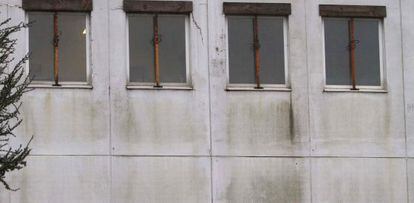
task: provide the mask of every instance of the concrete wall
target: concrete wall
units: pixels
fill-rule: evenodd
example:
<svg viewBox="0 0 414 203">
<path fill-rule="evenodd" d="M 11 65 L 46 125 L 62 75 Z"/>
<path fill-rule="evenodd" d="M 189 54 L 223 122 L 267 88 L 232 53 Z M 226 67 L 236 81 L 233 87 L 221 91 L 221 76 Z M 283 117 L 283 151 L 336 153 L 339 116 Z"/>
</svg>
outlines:
<svg viewBox="0 0 414 203">
<path fill-rule="evenodd" d="M 127 67 L 126 16 L 122 8 L 122 0 L 94 0 L 94 8 L 91 14 L 91 64 L 93 89 L 37 88 L 25 96 L 22 115 L 25 120 L 17 133 L 24 136 L 15 143 L 22 143 L 34 135 L 33 152 L 28 162 L 28 167 L 8 177 L 12 185 L 20 187 L 20 191 L 12 193 L 0 189 L 0 202 L 10 203 L 21 202 L 247 202 L 414 202 L 414 12 L 414 1 L 408 0 L 225 0 L 236 2 L 259 2 L 292 3 L 292 13 L 288 20 L 288 77 L 291 91 L 225 91 L 227 80 L 227 35 L 221 0 L 194 0 L 194 11 L 190 18 L 190 73 L 194 90 L 126 90 Z M 322 22 L 318 12 L 318 4 L 385 5 L 388 16 L 384 20 L 384 72 L 386 77 L 387 93 L 362 92 L 324 92 L 324 82 Z M 0 0 L 0 18 L 12 17 L 14 23 L 25 20 L 20 0 Z M 15 36 L 19 39 L 18 57 L 26 52 L 27 36 L 24 31 Z"/>
</svg>

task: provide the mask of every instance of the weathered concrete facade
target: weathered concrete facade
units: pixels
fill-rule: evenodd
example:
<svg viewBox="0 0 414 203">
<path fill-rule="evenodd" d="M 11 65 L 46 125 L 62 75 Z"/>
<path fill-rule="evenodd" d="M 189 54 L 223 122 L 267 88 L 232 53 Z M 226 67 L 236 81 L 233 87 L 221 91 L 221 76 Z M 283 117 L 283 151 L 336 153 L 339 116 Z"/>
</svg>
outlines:
<svg viewBox="0 0 414 203">
<path fill-rule="evenodd" d="M 227 42 L 225 16 L 222 11 L 223 0 L 193 0 L 194 10 L 190 18 L 190 73 L 194 90 L 127 90 L 127 50 L 126 15 L 122 8 L 122 0 L 95 0 L 91 17 L 91 51 L 92 89 L 38 88 L 25 96 L 22 114 L 25 120 L 18 133 L 25 136 L 21 143 L 34 134 L 33 151 L 27 168 L 11 176 L 9 181 L 22 189 L 14 193 L 0 191 L 0 202 L 100 202 L 343 202 L 414 202 L 414 11 L 414 0 L 226 0 L 226 2 L 258 2 L 291 3 L 292 13 L 288 19 L 288 78 L 291 91 L 226 91 L 227 79 Z M 382 5 L 387 7 L 387 16 L 384 20 L 384 71 L 387 92 L 324 92 L 323 42 L 322 21 L 318 11 L 318 4 Z M 11 17 L 15 23 L 26 20 L 19 0 L 0 0 L 0 19 Z M 19 41 L 18 55 L 22 56 L 27 50 L 27 32 L 17 34 Z"/>
</svg>

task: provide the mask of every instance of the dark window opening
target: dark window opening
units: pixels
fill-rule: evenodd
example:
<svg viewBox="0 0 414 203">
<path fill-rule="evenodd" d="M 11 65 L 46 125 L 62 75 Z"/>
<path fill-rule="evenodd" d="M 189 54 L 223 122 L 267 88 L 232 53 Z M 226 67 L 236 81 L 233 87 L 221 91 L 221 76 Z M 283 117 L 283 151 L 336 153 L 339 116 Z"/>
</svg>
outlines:
<svg viewBox="0 0 414 203">
<path fill-rule="evenodd" d="M 228 16 L 229 55 L 229 82 L 232 84 L 255 84 L 255 88 L 262 89 L 262 84 L 285 84 L 285 54 L 284 17 L 256 16 Z"/>
<path fill-rule="evenodd" d="M 86 26 L 86 14 L 82 13 L 66 12 L 28 12 L 29 20 L 32 24 L 29 29 L 29 50 L 31 54 L 29 62 L 30 71 L 29 74 L 37 81 L 49 82 L 52 81 L 54 86 L 60 86 L 60 82 L 87 82 L 87 53 L 86 40 L 88 32 Z"/>
<path fill-rule="evenodd" d="M 130 60 L 129 81 L 141 83 L 153 83 L 155 87 L 161 87 L 164 83 L 178 84 L 187 83 L 187 72 L 186 43 L 186 15 L 160 14 L 128 14 L 129 24 L 129 50 Z"/>
<path fill-rule="evenodd" d="M 352 90 L 358 90 L 357 86 L 381 86 L 381 67 L 379 26 L 380 20 L 372 18 L 332 18 L 324 17 L 325 37 L 325 45 L 326 81 L 327 85 L 350 85 Z"/>
</svg>

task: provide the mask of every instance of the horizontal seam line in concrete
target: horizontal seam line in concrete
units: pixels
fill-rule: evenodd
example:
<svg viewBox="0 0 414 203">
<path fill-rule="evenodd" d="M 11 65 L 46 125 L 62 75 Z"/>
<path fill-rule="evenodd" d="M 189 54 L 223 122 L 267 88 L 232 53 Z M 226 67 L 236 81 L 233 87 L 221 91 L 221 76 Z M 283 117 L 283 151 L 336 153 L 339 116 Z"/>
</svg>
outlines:
<svg viewBox="0 0 414 203">
<path fill-rule="evenodd" d="M 85 155 L 77 154 L 79 155 L 71 154 L 62 155 L 42 154 L 33 154 L 35 155 L 30 155 L 28 156 L 37 157 L 132 157 L 130 158 L 138 157 L 136 158 L 143 157 L 141 158 L 150 157 L 158 157 L 163 158 L 163 157 L 167 158 L 169 157 L 176 158 L 180 158 L 180 157 L 184 158 L 188 157 L 189 158 L 211 158 L 209 157 L 218 158 L 339 158 L 362 159 L 368 158 L 377 159 L 414 159 L 414 157 L 394 156 L 388 156 L 390 157 L 385 156 L 379 157 L 381 156 L 259 156 L 251 155 L 253 156 L 243 155 L 212 155 L 214 156 L 206 155 Z"/>
</svg>

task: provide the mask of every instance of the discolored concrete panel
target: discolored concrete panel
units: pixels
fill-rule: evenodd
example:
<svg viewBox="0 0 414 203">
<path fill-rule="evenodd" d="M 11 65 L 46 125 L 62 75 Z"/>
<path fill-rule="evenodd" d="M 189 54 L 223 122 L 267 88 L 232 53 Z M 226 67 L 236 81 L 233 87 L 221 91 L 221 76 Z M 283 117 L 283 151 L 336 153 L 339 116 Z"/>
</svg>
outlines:
<svg viewBox="0 0 414 203">
<path fill-rule="evenodd" d="M 228 96 L 226 103 L 226 108 L 222 114 L 225 118 L 221 131 L 217 131 L 214 135 L 214 151 L 216 154 L 247 155 L 258 155 L 287 154 L 304 153 L 308 142 L 300 135 L 295 134 L 300 129 L 301 125 L 293 121 L 295 120 L 290 100 L 289 93 L 277 93 L 281 95 L 261 95 L 255 94 L 257 97 L 252 97 L 246 100 L 246 95 L 234 93 Z"/>
<path fill-rule="evenodd" d="M 332 94 L 328 93 L 322 96 L 319 102 L 322 106 L 316 114 L 316 108 L 314 114 L 315 119 L 313 121 L 315 129 L 312 139 L 312 155 L 341 155 L 358 156 L 362 155 L 381 156 L 387 156 L 385 155 L 395 156 L 404 154 L 405 140 L 404 133 L 402 107 L 394 107 L 390 106 L 393 100 L 386 95 L 374 95 L 356 94 L 352 95 L 344 93 L 340 94 Z M 399 108 L 393 112 L 392 108 Z M 396 122 L 401 120 L 401 124 Z"/>
<path fill-rule="evenodd" d="M 235 202 L 310 202 L 310 186 L 309 177 L 310 173 L 309 164 L 309 160 L 289 158 L 215 158 L 213 161 L 213 175 L 214 201 L 218 203 Z"/>
<path fill-rule="evenodd" d="M 117 118 L 113 120 L 115 131 L 113 139 L 113 149 L 115 154 L 150 154 L 148 155 L 158 154 L 162 155 L 171 154 L 185 155 L 198 154 L 204 155 L 208 154 L 209 144 L 208 111 L 208 107 L 189 98 L 192 97 L 190 92 L 175 92 L 174 94 L 166 92 L 147 92 L 144 94 L 138 92 L 134 92 L 129 96 L 126 106 L 116 107 L 117 111 L 113 116 Z M 117 98 L 117 102 L 120 102 Z"/>
<path fill-rule="evenodd" d="M 114 157 L 112 162 L 113 170 L 112 175 L 113 179 L 112 194 L 112 202 L 168 202 L 173 203 L 190 202 L 211 203 L 210 186 L 210 158 L 201 158 L 179 157 L 174 158 L 168 157 L 143 157 L 139 158 L 133 157 Z"/>
<path fill-rule="evenodd" d="M 406 173 L 405 159 L 368 158 L 316 158 L 312 160 L 312 202 L 346 202 L 359 203 L 374 202 L 378 203 L 399 202 L 407 202 Z"/>
<path fill-rule="evenodd" d="M 109 142 L 109 128 L 108 123 L 109 119 L 108 105 L 106 99 L 99 99 L 91 97 L 89 90 L 81 90 L 76 92 L 68 91 L 38 90 L 34 90 L 24 97 L 25 98 L 22 109 L 22 113 L 24 121 L 17 132 L 18 135 L 27 136 L 15 141 L 25 144 L 32 134 L 35 137 L 32 144 L 33 154 L 50 154 L 54 155 L 73 154 L 109 154 L 107 147 Z"/>
<path fill-rule="evenodd" d="M 30 157 L 28 161 L 28 167 L 13 175 L 11 184 L 21 189 L 17 192 L 11 193 L 10 198 L 10 203 L 54 202 L 68 203 L 77 202 L 106 203 L 110 203 L 109 188 L 110 180 L 109 159 L 106 157 L 69 157 L 61 156 L 57 157 L 47 156 L 41 157 Z"/>
</svg>

